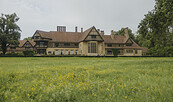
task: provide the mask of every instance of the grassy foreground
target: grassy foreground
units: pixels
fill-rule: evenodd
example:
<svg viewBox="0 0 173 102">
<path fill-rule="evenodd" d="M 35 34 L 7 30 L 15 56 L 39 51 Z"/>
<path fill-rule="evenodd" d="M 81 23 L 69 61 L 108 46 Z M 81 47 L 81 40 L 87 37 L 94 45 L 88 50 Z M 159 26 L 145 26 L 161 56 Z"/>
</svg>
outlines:
<svg viewBox="0 0 173 102">
<path fill-rule="evenodd" d="M 40 102 L 48 102 L 67 101 L 104 102 L 114 101 L 117 102 L 148 102 L 169 102 L 173 101 L 173 58 L 87 58 L 73 57 L 45 58 L 41 58 L 31 57 L 29 58 L 0 58 L 0 102 L 6 102 L 10 101 L 19 102 L 27 101 Z"/>
</svg>

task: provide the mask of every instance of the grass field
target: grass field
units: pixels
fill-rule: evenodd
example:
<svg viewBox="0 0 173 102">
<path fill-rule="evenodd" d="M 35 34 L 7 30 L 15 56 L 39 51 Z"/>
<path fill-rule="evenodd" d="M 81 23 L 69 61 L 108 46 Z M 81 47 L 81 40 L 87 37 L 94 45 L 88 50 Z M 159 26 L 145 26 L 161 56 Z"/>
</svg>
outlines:
<svg viewBox="0 0 173 102">
<path fill-rule="evenodd" d="M 30 101 L 37 102 L 53 102 L 62 101 L 97 102 L 149 102 L 173 102 L 173 58 L 121 58 L 100 58 L 66 57 L 56 57 L 51 58 L 47 57 L 43 58 L 39 57 L 18 58 L 12 57 L 14 58 L 3 57 L 5 58 L 0 58 L 0 102 L 12 102 L 10 101 L 19 102 L 26 102 Z"/>
</svg>

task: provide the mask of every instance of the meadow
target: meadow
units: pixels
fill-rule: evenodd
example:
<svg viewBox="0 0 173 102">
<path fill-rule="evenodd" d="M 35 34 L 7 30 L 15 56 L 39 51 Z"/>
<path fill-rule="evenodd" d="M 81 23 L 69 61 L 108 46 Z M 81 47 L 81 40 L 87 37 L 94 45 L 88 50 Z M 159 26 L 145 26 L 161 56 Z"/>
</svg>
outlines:
<svg viewBox="0 0 173 102">
<path fill-rule="evenodd" d="M 115 57 L 109 58 L 105 57 L 101 58 L 77 57 L 0 57 L 0 102 L 65 102 L 125 102 L 173 102 L 173 58 L 156 58 L 152 57 L 148 58 L 138 57 Z"/>
</svg>

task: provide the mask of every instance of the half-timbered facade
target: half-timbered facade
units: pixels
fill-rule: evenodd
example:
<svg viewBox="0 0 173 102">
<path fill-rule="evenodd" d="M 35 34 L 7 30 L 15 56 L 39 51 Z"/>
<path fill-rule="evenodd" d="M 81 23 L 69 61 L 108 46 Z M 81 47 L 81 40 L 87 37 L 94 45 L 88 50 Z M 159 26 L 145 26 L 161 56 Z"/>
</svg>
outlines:
<svg viewBox="0 0 173 102">
<path fill-rule="evenodd" d="M 12 45 L 8 45 L 7 49 L 7 53 L 23 53 L 23 51 L 27 50 L 34 51 L 35 46 L 35 42 L 34 41 L 24 40 L 19 40 L 19 45 L 17 46 Z"/>
<path fill-rule="evenodd" d="M 110 35 L 105 35 L 103 31 L 97 30 L 94 26 L 90 28 L 83 32 L 83 29 L 81 29 L 81 32 L 77 32 L 77 27 L 75 32 L 66 32 L 66 28 L 64 27 L 59 26 L 57 31 L 52 31 L 48 32 L 37 30 L 34 34 L 32 38 L 36 44 L 35 47 L 35 51 L 37 54 L 56 55 L 72 55 L 91 56 L 112 56 L 114 55 L 113 50 L 114 49 L 118 50 L 118 56 L 142 56 L 142 47 L 141 47 L 132 40 L 129 36 L 128 32 L 128 28 L 126 28 L 125 34 L 124 36 L 118 35 L 114 35 L 112 30 Z"/>
</svg>

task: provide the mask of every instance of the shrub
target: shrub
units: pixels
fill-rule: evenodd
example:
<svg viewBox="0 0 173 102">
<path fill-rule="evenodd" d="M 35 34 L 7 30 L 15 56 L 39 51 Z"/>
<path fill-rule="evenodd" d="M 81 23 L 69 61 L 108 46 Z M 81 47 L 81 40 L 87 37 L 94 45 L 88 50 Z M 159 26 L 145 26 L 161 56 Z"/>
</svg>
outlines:
<svg viewBox="0 0 173 102">
<path fill-rule="evenodd" d="M 112 49 L 114 56 L 118 56 L 118 49 Z"/>
<path fill-rule="evenodd" d="M 25 50 L 27 51 L 23 51 L 24 56 L 34 56 L 34 52 L 29 50 Z"/>
<path fill-rule="evenodd" d="M 10 53 L 9 53 L 6 55 L 17 56 L 18 54 L 19 53 L 12 52 Z"/>
</svg>

